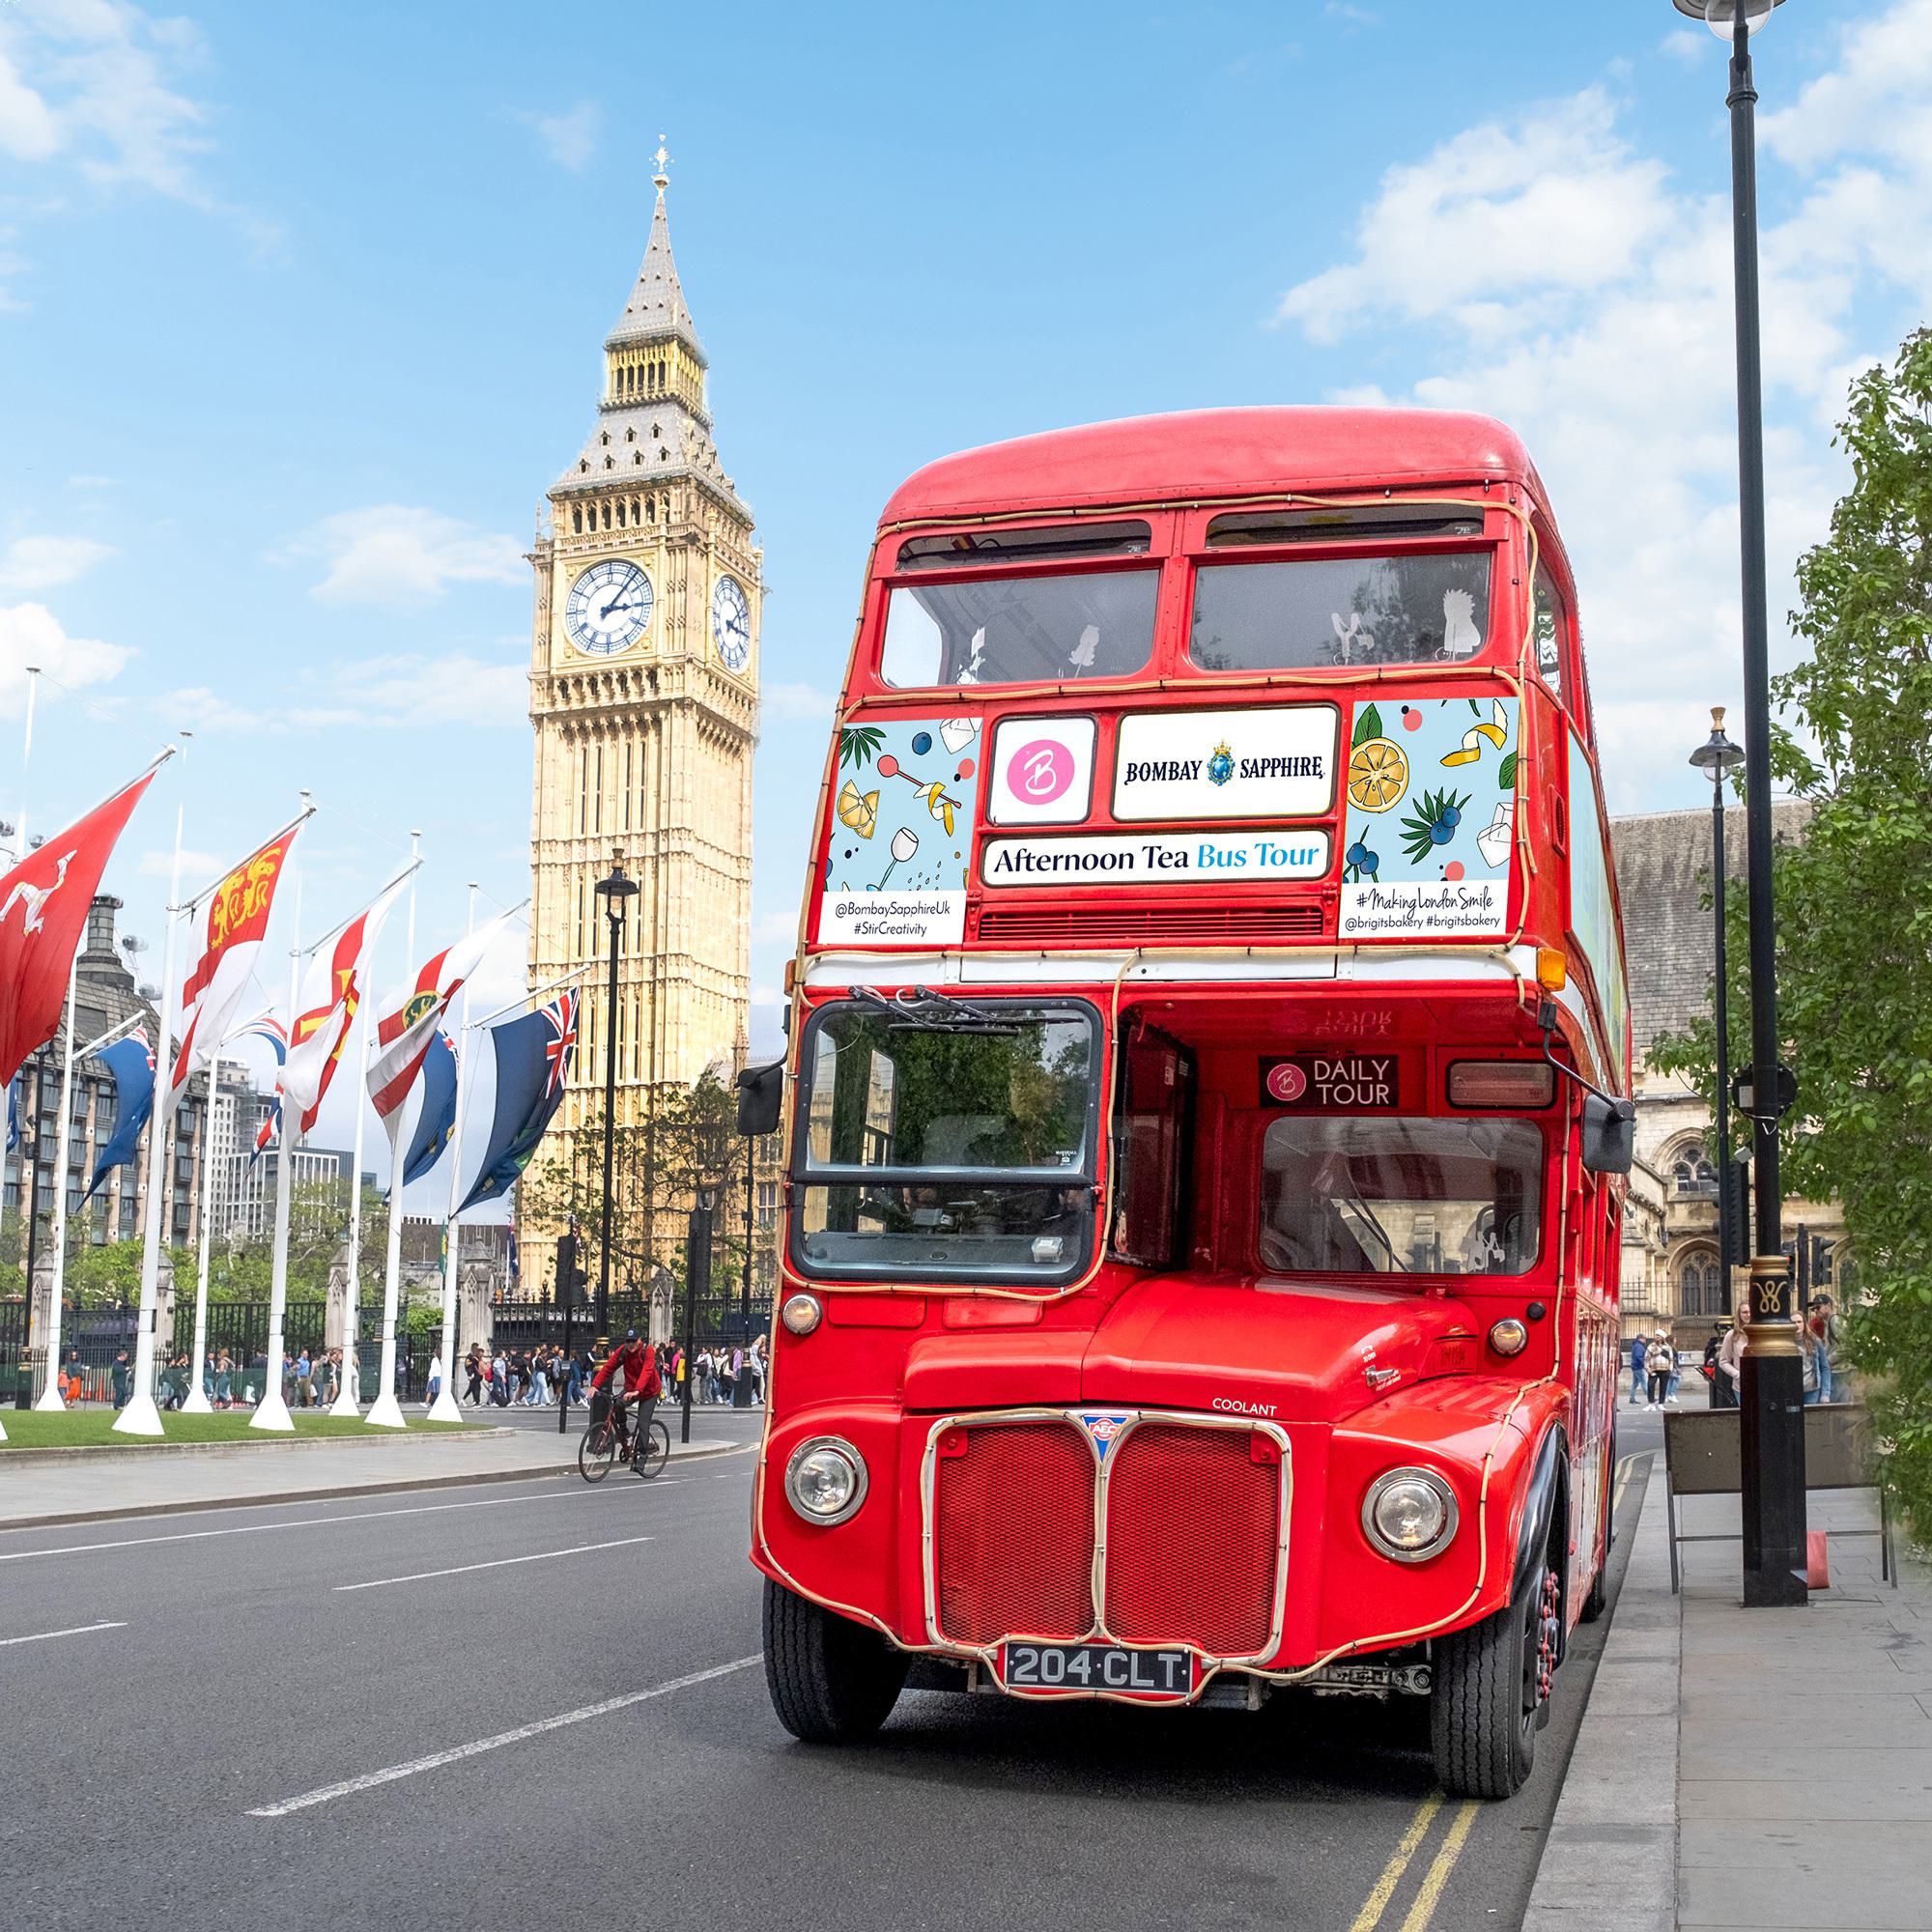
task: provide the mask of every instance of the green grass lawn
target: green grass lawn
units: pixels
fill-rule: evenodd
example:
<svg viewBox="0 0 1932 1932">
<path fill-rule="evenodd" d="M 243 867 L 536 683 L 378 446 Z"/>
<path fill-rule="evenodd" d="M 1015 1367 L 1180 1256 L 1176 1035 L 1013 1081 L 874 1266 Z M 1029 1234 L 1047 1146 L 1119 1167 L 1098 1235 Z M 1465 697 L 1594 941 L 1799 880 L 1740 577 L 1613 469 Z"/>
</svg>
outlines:
<svg viewBox="0 0 1932 1932">
<path fill-rule="evenodd" d="M 17 1411 L 10 1408 L 0 1412 L 7 1438 L 0 1446 L 0 1458 L 10 1449 L 89 1446 L 139 1447 L 153 1444 L 157 1438 L 113 1433 L 114 1410 L 103 1408 L 83 1408 L 63 1412 Z M 162 1442 L 257 1442 L 288 1439 L 282 1432 L 250 1430 L 251 1411 L 234 1410 L 202 1415 L 162 1412 Z M 297 1411 L 293 1415 L 297 1436 L 363 1436 L 392 1439 L 398 1432 L 371 1427 L 362 1421 Z M 432 1423 L 412 1416 L 408 1433 L 460 1433 L 485 1426 L 474 1422 Z"/>
</svg>

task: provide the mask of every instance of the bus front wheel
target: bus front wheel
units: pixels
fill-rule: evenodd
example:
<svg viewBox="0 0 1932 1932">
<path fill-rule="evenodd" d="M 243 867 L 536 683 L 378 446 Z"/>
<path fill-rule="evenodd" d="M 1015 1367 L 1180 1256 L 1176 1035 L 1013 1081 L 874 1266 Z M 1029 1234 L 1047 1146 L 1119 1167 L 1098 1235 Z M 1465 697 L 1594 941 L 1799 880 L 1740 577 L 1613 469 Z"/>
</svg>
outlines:
<svg viewBox="0 0 1932 1932">
<path fill-rule="evenodd" d="M 1522 1587 L 1519 1598 L 1479 1624 L 1435 1641 L 1431 1704 L 1431 1734 L 1435 1773 L 1446 1793 L 1456 1798 L 1499 1799 L 1514 1796 L 1529 1776 L 1534 1761 L 1535 1733 L 1545 1719 L 1554 1660 L 1551 1611 L 1558 1599 L 1554 1570 L 1539 1566 Z"/>
<path fill-rule="evenodd" d="M 767 1579 L 764 1587 L 763 1629 L 767 1682 L 772 1703 L 781 1723 L 793 1736 L 807 1743 L 854 1743 L 869 1737 L 885 1722 L 904 1684 L 910 1660 L 875 1633 L 821 1607 Z"/>
</svg>

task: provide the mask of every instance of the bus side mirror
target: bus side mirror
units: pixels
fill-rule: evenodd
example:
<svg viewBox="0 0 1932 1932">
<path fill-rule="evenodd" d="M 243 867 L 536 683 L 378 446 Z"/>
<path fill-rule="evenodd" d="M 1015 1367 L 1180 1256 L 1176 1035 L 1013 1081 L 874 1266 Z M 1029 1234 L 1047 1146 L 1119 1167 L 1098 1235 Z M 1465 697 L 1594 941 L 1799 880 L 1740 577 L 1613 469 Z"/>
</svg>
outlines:
<svg viewBox="0 0 1932 1932">
<path fill-rule="evenodd" d="M 737 1075 L 737 1131 L 744 1136 L 761 1136 L 775 1132 L 780 1125 L 785 1063 L 781 1060 L 763 1066 L 743 1068 Z"/>
<path fill-rule="evenodd" d="M 1635 1118 L 1634 1103 L 1627 1099 L 1607 1100 L 1595 1094 L 1585 1094 L 1583 1105 L 1580 1158 L 1584 1171 L 1599 1174 L 1628 1174 L 1633 1164 Z"/>
</svg>

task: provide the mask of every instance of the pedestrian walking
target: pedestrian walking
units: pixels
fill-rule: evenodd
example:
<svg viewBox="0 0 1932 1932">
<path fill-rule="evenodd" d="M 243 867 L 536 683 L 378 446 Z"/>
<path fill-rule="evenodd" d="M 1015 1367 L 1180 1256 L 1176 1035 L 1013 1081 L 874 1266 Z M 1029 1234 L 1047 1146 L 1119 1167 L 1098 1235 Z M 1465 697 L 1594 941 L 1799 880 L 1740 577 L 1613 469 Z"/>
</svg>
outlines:
<svg viewBox="0 0 1932 1932">
<path fill-rule="evenodd" d="M 1745 1311 L 1740 1309 L 1734 1316 L 1731 1327 L 1724 1337 L 1718 1355 L 1719 1384 L 1722 1398 L 1717 1406 L 1733 1408 L 1740 1406 L 1740 1387 L 1743 1358 L 1747 1343 Z"/>
<path fill-rule="evenodd" d="M 125 1407 L 130 1398 L 132 1386 L 132 1369 L 129 1363 L 127 1350 L 123 1349 L 117 1352 L 111 1371 L 111 1380 L 114 1408 L 119 1409 Z"/>
<path fill-rule="evenodd" d="M 1708 1384 L 1708 1404 L 1711 1408 L 1725 1406 L 1719 1386 L 1720 1378 L 1718 1363 L 1719 1351 L 1728 1331 L 1725 1323 L 1717 1324 L 1711 1337 L 1707 1341 L 1703 1352 L 1702 1373 Z"/>
<path fill-rule="evenodd" d="M 1807 1326 L 1815 1342 L 1821 1403 L 1831 1404 L 1835 1401 L 1835 1374 L 1832 1355 L 1835 1339 L 1833 1298 L 1822 1293 L 1813 1297 L 1807 1308 Z"/>
<path fill-rule="evenodd" d="M 1645 1371 L 1647 1385 L 1648 1406 L 1662 1407 L 1667 1400 L 1671 1374 L 1674 1367 L 1674 1354 L 1664 1330 L 1660 1327 L 1646 1349 Z"/>
<path fill-rule="evenodd" d="M 1649 1339 L 1639 1331 L 1632 1339 L 1630 1350 L 1630 1383 L 1629 1406 L 1646 1407 L 1646 1361 Z"/>
<path fill-rule="evenodd" d="M 442 1367 L 440 1352 L 432 1352 L 428 1375 L 426 1400 L 427 1404 L 434 1405 L 440 1391 L 442 1377 Z"/>
</svg>

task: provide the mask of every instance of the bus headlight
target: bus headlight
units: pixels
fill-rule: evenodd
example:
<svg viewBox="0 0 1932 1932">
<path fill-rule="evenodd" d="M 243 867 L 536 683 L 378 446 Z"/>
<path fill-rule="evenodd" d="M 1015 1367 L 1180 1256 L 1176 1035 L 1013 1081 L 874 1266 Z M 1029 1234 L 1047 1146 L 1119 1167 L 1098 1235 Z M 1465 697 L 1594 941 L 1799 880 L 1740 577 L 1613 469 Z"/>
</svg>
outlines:
<svg viewBox="0 0 1932 1932">
<path fill-rule="evenodd" d="M 1522 1352 L 1527 1344 L 1528 1332 L 1526 1325 L 1517 1318 L 1505 1318 L 1493 1323 L 1488 1335 L 1489 1346 L 1496 1353 L 1508 1358 Z"/>
<path fill-rule="evenodd" d="M 795 1336 L 804 1337 L 813 1332 L 820 1323 L 823 1314 L 823 1307 L 817 1297 L 802 1291 L 787 1297 L 781 1307 L 781 1320 L 785 1329 Z"/>
<path fill-rule="evenodd" d="M 1387 1472 L 1372 1483 L 1364 1497 L 1360 1519 L 1365 1534 L 1380 1552 L 1400 1562 L 1421 1562 L 1435 1556 L 1453 1539 L 1459 1519 L 1454 1495 L 1446 1483 L 1432 1471 L 1406 1466 Z"/>
<path fill-rule="evenodd" d="M 865 1498 L 867 1483 L 866 1464 L 856 1448 L 838 1437 L 810 1437 L 794 1452 L 786 1467 L 785 1493 L 794 1510 L 808 1521 L 829 1526 L 844 1521 L 856 1513 Z"/>
</svg>

